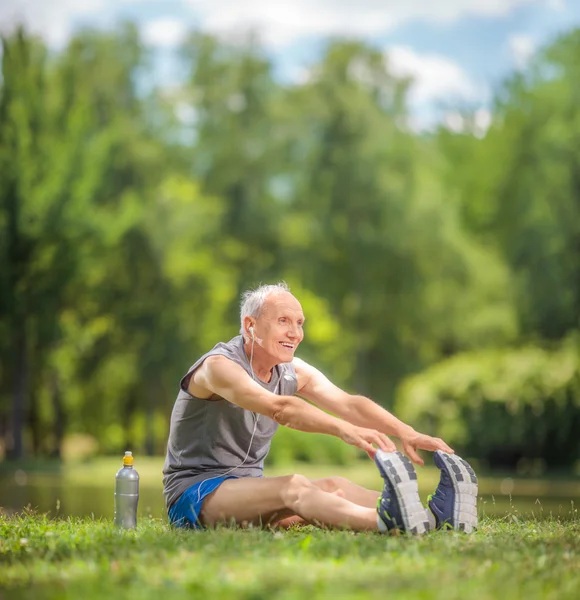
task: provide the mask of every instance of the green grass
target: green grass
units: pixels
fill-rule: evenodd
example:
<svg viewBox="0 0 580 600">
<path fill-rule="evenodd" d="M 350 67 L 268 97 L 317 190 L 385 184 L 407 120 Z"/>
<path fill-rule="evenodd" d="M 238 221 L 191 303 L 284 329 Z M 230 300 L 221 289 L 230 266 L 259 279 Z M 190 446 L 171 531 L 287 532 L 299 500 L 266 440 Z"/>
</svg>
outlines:
<svg viewBox="0 0 580 600">
<path fill-rule="evenodd" d="M 50 520 L 43 515 L 26 514 L 12 517 L 0 516 L 0 598 L 35 599 L 137 599 L 208 598 L 263 599 L 318 598 L 493 599 L 576 599 L 580 585 L 580 520 L 521 521 L 512 515 L 499 519 L 484 518 L 477 533 L 469 536 L 452 532 L 436 532 L 421 538 L 317 530 L 311 527 L 282 532 L 225 529 L 199 532 L 171 530 L 162 519 L 142 520 L 136 531 L 118 531 L 109 520 L 71 519 L 66 521 Z"/>
</svg>

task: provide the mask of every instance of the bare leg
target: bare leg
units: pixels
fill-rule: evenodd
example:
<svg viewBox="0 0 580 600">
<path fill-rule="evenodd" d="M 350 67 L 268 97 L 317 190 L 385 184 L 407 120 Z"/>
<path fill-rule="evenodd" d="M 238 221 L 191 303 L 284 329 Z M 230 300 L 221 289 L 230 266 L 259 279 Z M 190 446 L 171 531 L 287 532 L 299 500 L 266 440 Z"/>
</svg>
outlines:
<svg viewBox="0 0 580 600">
<path fill-rule="evenodd" d="M 345 478 L 341 477 L 329 477 L 310 481 L 315 485 L 325 492 L 336 494 L 356 504 L 370 508 L 375 508 L 380 495 L 380 491 L 370 490 L 357 485 Z M 284 529 L 297 525 L 307 525 L 309 523 L 297 515 L 293 515 L 272 523 L 272 526 Z"/>
<path fill-rule="evenodd" d="M 282 477 L 268 478 L 244 478 L 227 480 L 205 499 L 200 516 L 202 523 L 209 525 L 234 521 L 238 524 L 249 523 L 260 525 L 267 524 L 296 515 L 308 522 L 328 527 L 339 527 L 362 531 L 378 531 L 376 509 L 358 505 L 336 494 L 326 492 L 302 475 L 291 475 Z"/>
<path fill-rule="evenodd" d="M 294 526 L 299 525 L 309 525 L 310 523 L 301 517 L 297 515 L 293 515 L 271 523 L 271 527 L 276 528 L 284 529 L 288 529 Z M 345 493 L 340 489 L 333 492 L 329 492 L 345 499 Z M 316 485 L 317 485 L 317 481 L 311 481 Z"/>
<path fill-rule="evenodd" d="M 329 477 L 312 481 L 315 485 L 324 491 L 333 493 L 340 491 L 344 494 L 344 498 L 358 505 L 376 509 L 377 502 L 381 494 L 379 491 L 371 490 L 362 487 L 342 477 Z"/>
</svg>

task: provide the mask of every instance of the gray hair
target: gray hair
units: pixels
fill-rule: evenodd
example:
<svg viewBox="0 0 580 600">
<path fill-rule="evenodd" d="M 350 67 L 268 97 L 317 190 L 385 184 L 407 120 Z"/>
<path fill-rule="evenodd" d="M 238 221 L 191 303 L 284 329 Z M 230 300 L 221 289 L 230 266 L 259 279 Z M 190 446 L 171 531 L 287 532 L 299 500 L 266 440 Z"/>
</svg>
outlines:
<svg viewBox="0 0 580 600">
<path fill-rule="evenodd" d="M 273 285 L 261 285 L 255 289 L 246 291 L 242 295 L 240 310 L 240 323 L 241 321 L 240 333 L 244 336 L 244 318 L 249 316 L 257 319 L 261 315 L 266 298 L 272 294 L 277 294 L 285 292 L 290 292 L 289 286 L 283 281 Z"/>
</svg>

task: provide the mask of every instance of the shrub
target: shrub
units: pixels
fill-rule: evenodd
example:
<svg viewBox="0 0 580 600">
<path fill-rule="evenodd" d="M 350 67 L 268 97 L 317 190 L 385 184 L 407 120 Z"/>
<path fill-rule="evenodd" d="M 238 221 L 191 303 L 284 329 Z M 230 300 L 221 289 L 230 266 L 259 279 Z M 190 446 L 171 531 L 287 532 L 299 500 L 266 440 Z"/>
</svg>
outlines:
<svg viewBox="0 0 580 600">
<path fill-rule="evenodd" d="M 326 464 L 345 465 L 354 461 L 358 455 L 356 448 L 348 445 L 338 438 L 328 435 L 307 433 L 290 429 L 286 427 L 280 427 L 273 439 L 271 449 L 266 461 L 266 465 L 283 465 L 288 463 L 299 462 Z"/>
<path fill-rule="evenodd" d="M 530 459 L 545 461 L 545 465 L 569 467 L 580 457 L 580 360 L 579 344 L 571 337 L 557 349 L 549 350 L 534 346 L 512 349 L 500 349 L 457 355 L 405 380 L 398 390 L 395 407 L 397 415 L 420 430 L 438 435 L 470 457 L 485 460 L 492 466 L 516 466 L 519 461 Z"/>
</svg>

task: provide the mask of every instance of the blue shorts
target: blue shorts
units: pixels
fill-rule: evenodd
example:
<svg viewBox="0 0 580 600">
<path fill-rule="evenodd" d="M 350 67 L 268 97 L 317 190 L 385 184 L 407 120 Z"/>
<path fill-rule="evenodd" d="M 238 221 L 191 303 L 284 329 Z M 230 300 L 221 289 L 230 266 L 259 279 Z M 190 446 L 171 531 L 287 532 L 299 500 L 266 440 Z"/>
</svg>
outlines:
<svg viewBox="0 0 580 600">
<path fill-rule="evenodd" d="M 192 529 L 201 529 L 202 526 L 199 520 L 199 514 L 201 510 L 204 499 L 221 485 L 225 481 L 229 479 L 237 479 L 236 476 L 220 476 L 209 479 L 197 483 L 186 489 L 178 499 L 171 507 L 168 512 L 169 520 L 171 524 L 177 527 Z"/>
</svg>

